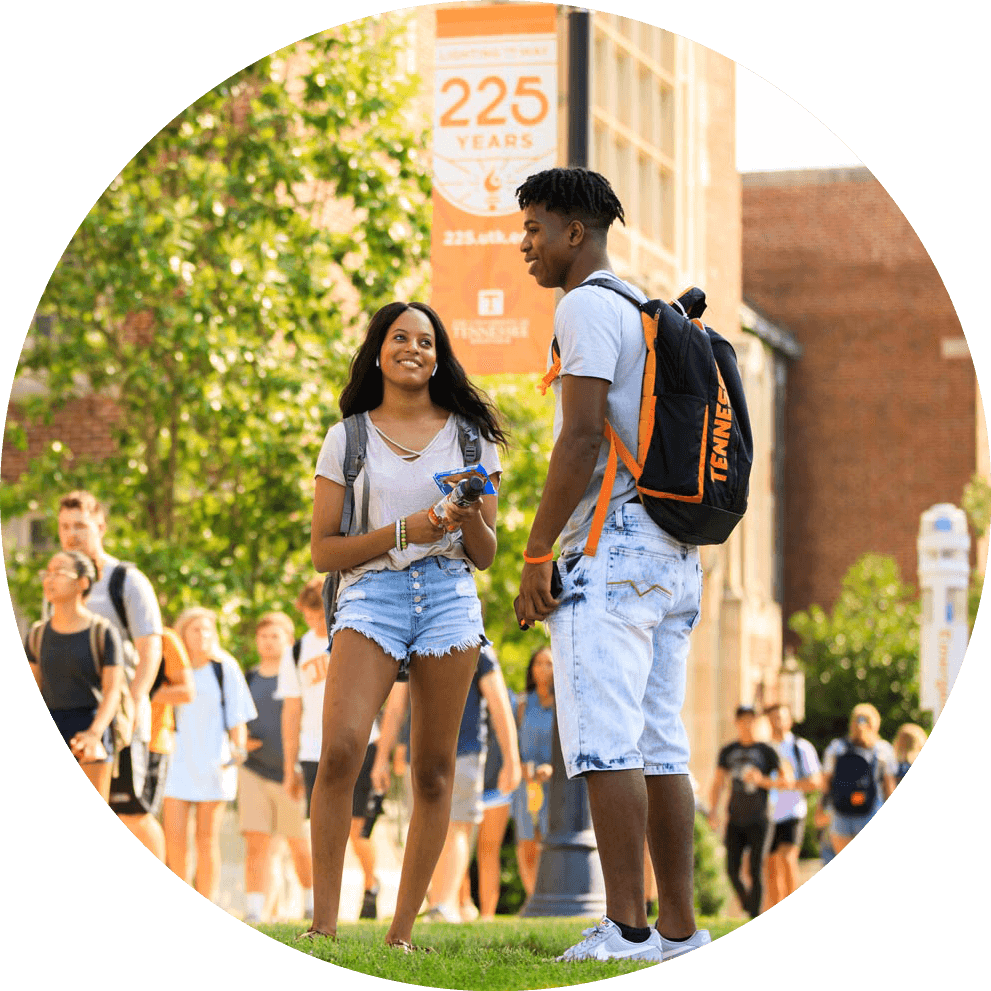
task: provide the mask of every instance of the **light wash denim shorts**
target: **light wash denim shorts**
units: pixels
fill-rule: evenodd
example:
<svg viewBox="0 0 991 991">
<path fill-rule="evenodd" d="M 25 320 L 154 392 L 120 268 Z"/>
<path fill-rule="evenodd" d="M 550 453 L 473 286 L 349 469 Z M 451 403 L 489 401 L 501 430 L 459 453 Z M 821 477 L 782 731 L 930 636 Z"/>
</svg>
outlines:
<svg viewBox="0 0 991 991">
<path fill-rule="evenodd" d="M 490 643 L 484 633 L 480 604 L 473 575 L 466 560 L 431 556 L 416 561 L 405 570 L 366 572 L 339 595 L 331 636 L 343 629 L 352 629 L 373 641 L 400 663 L 400 671 L 406 671 L 413 654 L 442 656 L 455 649 L 465 649 Z"/>
<path fill-rule="evenodd" d="M 877 813 L 883 804 L 878 800 L 867 815 L 860 816 L 839 812 L 834 809 L 831 816 L 830 829 L 837 835 L 843 837 L 855 837 Z"/>
<path fill-rule="evenodd" d="M 689 745 L 681 714 L 685 696 L 690 635 L 700 619 L 702 576 L 698 547 L 680 543 L 658 527 L 640 504 L 627 504 L 608 516 L 594 557 L 566 553 L 557 563 L 562 580 L 561 604 L 547 619 L 553 656 L 557 715 L 564 762 L 569 778 L 591 771 L 641 769 L 648 775 L 688 773 Z"/>
</svg>

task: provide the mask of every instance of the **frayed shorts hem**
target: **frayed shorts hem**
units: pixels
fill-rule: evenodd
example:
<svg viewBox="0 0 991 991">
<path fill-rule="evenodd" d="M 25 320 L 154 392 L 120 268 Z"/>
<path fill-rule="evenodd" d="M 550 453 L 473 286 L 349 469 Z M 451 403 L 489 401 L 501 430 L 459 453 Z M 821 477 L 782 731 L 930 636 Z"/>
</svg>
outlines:
<svg viewBox="0 0 991 991">
<path fill-rule="evenodd" d="M 575 761 L 566 761 L 566 772 L 569 779 L 591 772 L 605 772 L 635 770 L 642 770 L 645 776 L 676 775 L 689 775 L 689 769 L 687 763 L 654 763 L 645 765 L 643 761 L 635 758 L 630 758 L 607 762 L 590 758 L 585 760 Z"/>
<path fill-rule="evenodd" d="M 389 656 L 401 664 L 408 663 L 411 656 L 428 656 L 441 657 L 458 650 L 464 650 L 491 645 L 491 641 L 484 635 L 473 635 L 446 646 L 418 646 L 415 650 L 400 652 L 372 628 L 355 621 L 344 621 L 335 625 L 333 632 L 335 635 L 345 629 L 351 630 L 374 642 L 378 646 Z"/>
</svg>

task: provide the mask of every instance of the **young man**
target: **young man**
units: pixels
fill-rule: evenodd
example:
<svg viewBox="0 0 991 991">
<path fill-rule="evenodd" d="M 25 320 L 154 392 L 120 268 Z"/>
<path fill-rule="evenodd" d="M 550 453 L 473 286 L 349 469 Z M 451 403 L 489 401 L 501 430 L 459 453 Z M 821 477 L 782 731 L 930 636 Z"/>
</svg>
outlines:
<svg viewBox="0 0 991 991">
<path fill-rule="evenodd" d="M 793 783 L 786 767 L 780 761 L 776 750 L 768 744 L 757 740 L 754 734 L 756 714 L 752 707 L 743 704 L 736 709 L 735 720 L 738 739 L 721 748 L 710 795 L 709 825 L 717 830 L 720 798 L 727 780 L 732 781 L 724 840 L 727 872 L 743 908 L 753 918 L 760 914 L 763 896 L 763 864 L 771 839 L 769 792 L 776 787 L 790 788 Z M 744 853 L 749 849 L 750 888 L 745 886 L 740 876 Z M 771 775 L 779 771 L 781 777 L 773 780 Z"/>
<path fill-rule="evenodd" d="M 282 740 L 282 702 L 275 695 L 282 656 L 295 639 L 292 621 L 284 612 L 269 612 L 259 618 L 255 634 L 259 663 L 247 673 L 246 679 L 258 713 L 257 718 L 247 723 L 247 759 L 238 772 L 238 800 L 240 829 L 245 841 L 245 885 L 247 908 L 245 921 L 253 925 L 261 921 L 269 889 L 271 841 L 276 836 L 284 837 L 289 847 L 298 879 L 303 892 L 304 915 L 312 912 L 312 864 L 309 835 L 306 825 L 304 800 L 301 794 L 294 797 L 283 787 L 284 767 Z"/>
<path fill-rule="evenodd" d="M 783 764 L 787 762 L 794 781 L 794 789 L 777 789 L 772 797 L 771 819 L 773 824 L 773 832 L 768 855 L 768 907 L 773 906 L 793 892 L 798 887 L 798 860 L 803 841 L 808 810 L 807 795 L 821 789 L 820 765 L 815 749 L 810 742 L 796 736 L 791 732 L 792 718 L 789 706 L 777 703 L 768 709 L 767 714 L 771 727 L 771 742 Z"/>
<path fill-rule="evenodd" d="M 646 353 L 640 311 L 613 290 L 581 285 L 592 276 L 615 278 L 607 251 L 607 230 L 614 220 L 625 222 L 622 206 L 605 177 L 583 169 L 551 169 L 530 177 L 516 192 L 525 219 L 521 250 L 530 273 L 542 288 L 564 290 L 553 321 L 560 352 L 560 373 L 555 379 L 554 444 L 542 495 L 527 544 L 515 612 L 522 625 L 547 620 L 554 654 L 559 734 L 568 777 L 584 774 L 606 891 L 606 918 L 560 959 L 623 958 L 660 961 L 709 943 L 709 932 L 696 929 L 693 902 L 693 796 L 688 774 L 689 745 L 681 718 L 690 634 L 700 618 L 701 574 L 698 548 L 675 541 L 655 524 L 639 502 L 634 478 L 621 463 L 611 486 L 606 522 L 594 556 L 582 555 L 608 459 L 602 433 L 607 419 L 630 450 L 636 451 L 641 392 Z M 643 877 L 644 836 L 648 842 L 660 896 L 658 917 L 652 929 L 646 916 Z M 557 567 L 564 586 L 558 600 L 551 595 L 551 574 Z M 560 561 L 553 561 L 553 547 L 560 537 Z M 642 292 L 626 285 L 642 301 Z"/>
<path fill-rule="evenodd" d="M 111 783 L 110 807 L 137 838 L 164 863 L 165 857 L 165 840 L 162 828 L 156 817 L 161 806 L 168 765 L 168 755 L 150 749 L 153 730 L 150 692 L 156 681 L 162 661 L 162 621 L 158 602 L 148 578 L 134 566 L 126 567 L 122 589 L 123 616 L 118 613 L 110 594 L 110 580 L 120 561 L 104 550 L 103 541 L 107 527 L 105 510 L 91 493 L 79 489 L 62 497 L 59 504 L 58 529 L 62 550 L 81 550 L 96 562 L 99 576 L 87 599 L 87 609 L 111 621 L 125 644 L 125 667 L 131 676 L 131 692 L 137 710 L 132 745 L 121 752 L 118 775 Z M 192 672 L 187 666 L 176 669 L 175 682 L 163 684 L 155 691 L 155 701 L 176 705 L 191 702 L 195 694 Z"/>
</svg>

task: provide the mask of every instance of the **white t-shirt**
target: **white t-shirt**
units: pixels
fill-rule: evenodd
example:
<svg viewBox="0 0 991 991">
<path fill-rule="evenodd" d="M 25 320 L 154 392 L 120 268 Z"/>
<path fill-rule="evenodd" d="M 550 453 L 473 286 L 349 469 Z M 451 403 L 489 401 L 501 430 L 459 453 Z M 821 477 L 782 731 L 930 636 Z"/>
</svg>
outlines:
<svg viewBox="0 0 991 991">
<path fill-rule="evenodd" d="M 554 331 L 560 350 L 561 374 L 609 380 L 606 417 L 632 454 L 636 457 L 640 406 L 646 351 L 641 313 L 629 301 L 610 289 L 599 287 L 577 287 L 560 299 L 555 312 Z M 559 544 L 562 552 L 582 550 L 587 539 L 607 464 L 609 445 L 603 442 L 588 488 L 562 531 Z M 609 505 L 610 513 L 637 496 L 636 483 L 620 459 Z M 555 442 L 564 426 L 560 400 L 561 376 L 553 384 L 556 400 L 553 435 Z M 610 277 L 621 282 L 613 273 L 602 270 L 591 274 L 588 279 Z M 622 283 L 641 301 L 647 300 L 643 293 L 626 283 Z M 548 368 L 553 362 L 553 353 L 548 351 Z"/>
<path fill-rule="evenodd" d="M 395 524 L 395 520 L 432 507 L 444 495 L 432 476 L 437 473 L 458 470 L 465 464 L 458 438 L 457 422 L 453 414 L 414 462 L 407 462 L 398 456 L 378 434 L 368 415 L 364 412 L 367 432 L 365 464 L 354 485 L 355 512 L 360 513 L 365 485 L 369 485 L 368 531 Z M 430 556 L 464 559 L 474 569 L 464 549 L 460 531 L 439 536 L 432 544 L 410 544 L 404 552 L 394 550 L 341 573 L 338 595 L 366 571 L 403 570 L 419 559 Z M 316 474 L 344 485 L 343 467 L 347 435 L 342 421 L 329 428 L 317 461 Z M 482 467 L 490 476 L 501 471 L 498 446 L 480 437 Z"/>
<path fill-rule="evenodd" d="M 169 765 L 165 789 L 165 796 L 188 801 L 232 801 L 237 795 L 237 767 L 231 763 L 231 754 L 227 728 L 255 719 L 258 714 L 241 668 L 229 654 L 221 651 L 218 657 L 223 667 L 223 696 L 226 713 L 226 728 L 221 703 L 221 689 L 211 663 L 192 669 L 196 693 L 192 702 L 176 706 L 175 748 Z"/>
<path fill-rule="evenodd" d="M 301 698 L 301 716 L 299 750 L 299 760 L 315 761 L 319 759 L 322 736 L 322 712 L 325 683 L 329 658 L 326 638 L 318 637 L 311 629 L 302 635 L 298 666 L 294 660 L 292 644 L 287 648 L 282 657 L 274 697 L 278 699 Z"/>
<path fill-rule="evenodd" d="M 288 647 L 281 659 L 274 697 L 278 699 L 301 698 L 301 716 L 298 760 L 316 763 L 319 759 L 322 740 L 322 717 L 324 692 L 329 660 L 328 642 L 310 629 L 302 635 L 298 666 L 294 659 L 292 646 Z M 368 744 L 375 742 L 380 735 L 378 724 L 373 722 Z"/>
<path fill-rule="evenodd" d="M 796 780 L 809 777 L 820 771 L 820 765 L 817 753 L 811 743 L 805 739 L 798 740 L 790 731 L 780 743 L 772 741 L 771 745 L 775 748 L 782 762 L 787 761 Z M 770 796 L 773 823 L 795 818 L 807 816 L 808 806 L 804 792 L 797 790 L 782 790 L 774 789 Z M 800 754 L 800 763 L 796 752 L 796 747 Z"/>
</svg>

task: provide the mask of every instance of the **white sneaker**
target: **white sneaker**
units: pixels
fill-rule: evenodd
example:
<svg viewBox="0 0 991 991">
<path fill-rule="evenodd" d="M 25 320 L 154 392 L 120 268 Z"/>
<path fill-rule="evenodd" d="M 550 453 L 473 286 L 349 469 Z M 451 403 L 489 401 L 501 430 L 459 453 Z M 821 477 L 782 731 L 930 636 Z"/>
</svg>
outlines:
<svg viewBox="0 0 991 991">
<path fill-rule="evenodd" d="M 663 958 L 663 951 L 660 934 L 652 927 L 650 936 L 645 942 L 639 943 L 630 942 L 623 937 L 618 926 L 604 916 L 598 924 L 581 932 L 584 938 L 555 960 L 568 962 L 589 959 L 605 960 L 612 959 L 624 959 L 654 962 L 660 962 Z"/>
<path fill-rule="evenodd" d="M 689 939 L 679 942 L 666 939 L 658 933 L 663 952 L 663 960 L 668 960 L 711 943 L 711 938 L 708 930 L 703 929 L 695 932 Z"/>
</svg>

